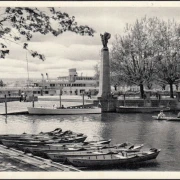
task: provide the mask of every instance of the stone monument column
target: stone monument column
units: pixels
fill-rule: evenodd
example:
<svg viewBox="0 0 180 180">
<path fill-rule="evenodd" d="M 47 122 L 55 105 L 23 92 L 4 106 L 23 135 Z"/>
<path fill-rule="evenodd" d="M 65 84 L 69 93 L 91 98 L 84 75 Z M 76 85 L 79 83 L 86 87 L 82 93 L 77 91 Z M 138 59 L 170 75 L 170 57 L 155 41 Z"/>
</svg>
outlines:
<svg viewBox="0 0 180 180">
<path fill-rule="evenodd" d="M 104 35 L 100 34 L 101 38 L 103 47 L 101 51 L 101 61 L 100 72 L 99 89 L 98 99 L 93 102 L 95 105 L 99 105 L 100 102 L 102 112 L 114 112 L 116 111 L 117 103 L 118 103 L 117 99 L 111 96 L 110 75 L 110 68 L 109 55 L 109 51 L 107 45 L 109 38 L 110 40 L 111 34 L 106 32 L 105 31 Z"/>
<path fill-rule="evenodd" d="M 110 71 L 109 56 L 109 52 L 108 48 L 102 48 L 101 53 L 101 61 L 100 74 L 99 91 L 99 97 L 104 98 L 102 99 L 107 99 L 110 95 L 111 94 L 110 85 Z"/>
<path fill-rule="evenodd" d="M 105 32 L 103 36 L 101 33 L 100 37 L 101 35 L 101 39 L 102 41 L 103 47 L 101 51 L 101 58 L 100 75 L 99 88 L 99 92 L 98 97 L 103 99 L 107 99 L 109 98 L 111 93 L 110 84 L 110 72 L 109 55 L 109 50 L 107 46 L 108 40 L 109 38 L 110 40 L 111 35 L 112 34 L 110 34 L 106 32 Z"/>
</svg>

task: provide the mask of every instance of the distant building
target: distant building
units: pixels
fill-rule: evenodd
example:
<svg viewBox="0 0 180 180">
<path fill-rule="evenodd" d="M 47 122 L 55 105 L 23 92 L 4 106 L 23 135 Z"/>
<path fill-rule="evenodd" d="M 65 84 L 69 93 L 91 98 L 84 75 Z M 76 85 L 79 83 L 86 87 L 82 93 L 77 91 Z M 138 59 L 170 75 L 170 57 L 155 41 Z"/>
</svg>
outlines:
<svg viewBox="0 0 180 180">
<path fill-rule="evenodd" d="M 34 83 L 34 87 L 42 89 L 39 91 L 41 92 L 37 91 L 36 94 L 47 95 L 57 95 L 59 94 L 59 90 L 61 90 L 62 94 L 73 95 L 79 95 L 84 92 L 89 92 L 90 90 L 92 95 L 96 95 L 98 93 L 99 87 L 97 87 L 97 81 L 93 78 L 95 77 L 87 76 L 78 76 L 77 72 L 75 68 L 71 69 L 69 69 L 69 74 L 68 76 L 58 77 L 54 80 L 48 80 L 42 79 L 41 81 L 37 82 Z"/>
<path fill-rule="evenodd" d="M 22 93 L 29 95 L 33 95 L 31 94 L 38 95 L 51 95 L 51 96 L 55 95 L 59 95 L 61 89 L 62 94 L 71 95 L 79 95 L 84 92 L 86 93 L 90 91 L 92 96 L 98 94 L 99 88 L 97 85 L 97 80 L 94 79 L 94 77 L 88 76 L 78 76 L 78 75 L 75 68 L 72 69 L 69 69 L 69 76 L 57 77 L 57 79 L 51 80 L 50 80 L 47 75 L 47 79 L 45 79 L 43 75 L 41 80 L 37 80 L 33 82 L 31 80 L 31 82 L 28 87 L 24 85 L 23 86 L 5 87 L 0 87 L 0 96 L 4 95 L 5 94 L 13 96 L 21 95 L 21 93 Z"/>
</svg>

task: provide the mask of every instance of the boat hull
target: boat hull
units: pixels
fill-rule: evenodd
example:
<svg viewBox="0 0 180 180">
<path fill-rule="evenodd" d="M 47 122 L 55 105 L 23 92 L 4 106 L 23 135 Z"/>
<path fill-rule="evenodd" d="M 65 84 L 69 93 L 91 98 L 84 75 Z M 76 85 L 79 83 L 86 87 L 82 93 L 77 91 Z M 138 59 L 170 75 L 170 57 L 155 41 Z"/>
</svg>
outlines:
<svg viewBox="0 0 180 180">
<path fill-rule="evenodd" d="M 101 112 L 101 108 L 76 108 L 72 109 L 74 108 L 62 109 L 58 109 L 42 108 L 38 108 L 28 107 L 28 113 L 34 115 L 67 115 L 74 114 L 72 115 L 77 114 L 100 114 Z"/>
<path fill-rule="evenodd" d="M 157 150 L 157 152 L 152 152 L 149 154 L 145 155 L 141 154 L 142 155 L 134 154 L 133 154 L 128 157 L 128 156 L 126 157 L 116 158 L 116 155 L 99 155 L 98 157 L 94 156 L 82 158 L 74 158 L 68 157 L 67 160 L 68 162 L 77 167 L 98 167 L 107 166 L 105 167 L 112 166 L 118 166 L 128 164 L 132 164 L 137 163 L 154 159 L 157 157 L 160 151 L 161 150 Z"/>
<path fill-rule="evenodd" d="M 44 145 L 48 144 L 61 143 L 73 143 L 84 142 L 87 137 L 88 136 L 83 136 L 81 137 L 76 138 L 72 139 L 70 139 L 64 140 L 66 139 L 55 140 L 39 141 L 30 141 L 26 140 L 28 141 L 8 140 L 2 139 L 1 142 L 2 140 L 2 144 L 8 147 L 18 147 L 18 144 L 31 145 Z"/>
<path fill-rule="evenodd" d="M 145 113 L 158 112 L 162 110 L 165 111 L 169 111 L 170 109 L 171 108 L 156 107 L 136 107 L 120 106 L 116 108 L 116 112 L 121 113 Z"/>
<path fill-rule="evenodd" d="M 23 151 L 27 151 L 28 153 L 28 150 L 38 149 L 43 150 L 60 150 L 64 149 L 63 150 L 67 148 L 72 148 L 77 147 L 75 148 L 89 147 L 94 146 L 98 148 L 99 147 L 109 147 L 109 143 L 111 142 L 110 138 L 109 140 L 102 140 L 98 141 L 94 142 L 96 141 L 91 141 L 75 143 L 57 143 L 53 144 L 39 145 L 32 145 L 18 144 L 18 149 L 22 150 Z"/>
<path fill-rule="evenodd" d="M 53 153 L 45 153 L 47 157 L 54 161 L 59 162 L 63 162 L 69 157 L 88 157 L 93 156 L 95 157 L 103 155 L 112 154 L 118 154 L 120 152 L 129 152 L 133 153 L 141 151 L 139 150 L 144 146 L 142 145 L 138 146 L 135 146 L 135 147 L 131 149 L 127 148 L 117 148 L 111 147 L 113 148 L 108 148 L 96 150 L 88 150 L 82 151 L 66 152 L 59 152 L 57 151 Z"/>
<path fill-rule="evenodd" d="M 158 116 L 152 116 L 153 119 L 157 120 L 161 120 L 174 121 L 180 121 L 180 118 L 174 117 L 164 117 L 158 118 Z"/>
</svg>

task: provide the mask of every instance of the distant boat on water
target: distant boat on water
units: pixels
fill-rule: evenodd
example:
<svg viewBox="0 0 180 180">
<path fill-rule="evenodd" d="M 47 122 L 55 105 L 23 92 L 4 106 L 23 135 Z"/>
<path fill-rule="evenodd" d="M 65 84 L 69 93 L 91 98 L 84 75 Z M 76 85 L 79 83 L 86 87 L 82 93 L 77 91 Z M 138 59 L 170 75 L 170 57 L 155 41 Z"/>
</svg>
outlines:
<svg viewBox="0 0 180 180">
<path fill-rule="evenodd" d="M 170 117 L 166 116 L 158 118 L 160 117 L 156 116 L 152 116 L 153 119 L 157 120 L 161 120 L 174 121 L 179 121 L 180 123 L 180 118 L 176 117 Z"/>
<path fill-rule="evenodd" d="M 162 110 L 164 111 L 168 111 L 171 109 L 168 107 L 148 107 L 144 106 L 144 107 L 128 106 L 120 106 L 116 108 L 116 112 L 121 113 L 145 113 L 158 112 Z"/>
</svg>

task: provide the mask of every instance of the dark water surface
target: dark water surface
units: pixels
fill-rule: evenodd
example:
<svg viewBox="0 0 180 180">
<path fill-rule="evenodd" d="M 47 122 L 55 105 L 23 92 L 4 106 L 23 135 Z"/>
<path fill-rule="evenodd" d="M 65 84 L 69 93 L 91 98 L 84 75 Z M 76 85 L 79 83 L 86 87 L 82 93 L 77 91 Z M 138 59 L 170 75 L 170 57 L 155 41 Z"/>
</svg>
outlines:
<svg viewBox="0 0 180 180">
<path fill-rule="evenodd" d="M 10 115 L 6 118 L 5 116 L 0 116 L 0 134 L 20 134 L 24 132 L 29 133 L 38 133 L 42 131 L 50 131 L 55 129 L 59 127 L 65 130 L 71 130 L 76 132 L 80 132 L 88 135 L 87 140 L 112 139 L 112 143 L 121 143 L 127 141 L 134 143 L 141 144 L 143 143 L 146 147 L 153 147 L 161 149 L 160 153 L 156 160 L 148 163 L 145 163 L 135 167 L 131 167 L 119 168 L 119 170 L 124 170 L 153 171 L 180 171 L 180 122 L 157 121 L 152 119 L 152 115 L 156 114 L 128 114 L 108 113 L 104 113 L 100 115 L 57 115 L 52 116 L 20 115 Z M 165 113 L 168 115 L 177 115 L 170 113 Z"/>
</svg>

